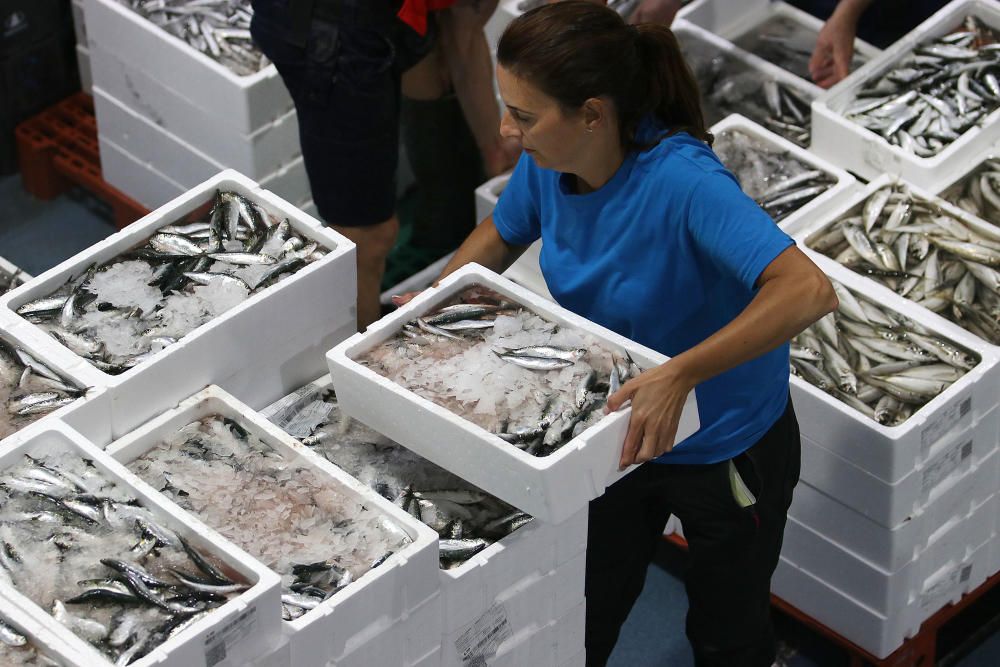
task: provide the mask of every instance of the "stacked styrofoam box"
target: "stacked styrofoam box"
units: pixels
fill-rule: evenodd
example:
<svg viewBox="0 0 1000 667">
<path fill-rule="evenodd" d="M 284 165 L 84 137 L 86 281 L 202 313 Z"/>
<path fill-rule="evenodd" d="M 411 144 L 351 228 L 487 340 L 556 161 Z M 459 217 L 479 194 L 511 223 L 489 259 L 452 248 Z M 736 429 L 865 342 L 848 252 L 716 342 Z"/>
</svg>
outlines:
<svg viewBox="0 0 1000 667">
<path fill-rule="evenodd" d="M 250 408 L 216 386 L 210 386 L 110 444 L 106 452 L 115 459 L 126 464 L 172 436 L 183 426 L 214 413 L 236 420 L 252 434 L 290 461 L 304 464 L 326 479 L 342 493 L 387 516 L 410 536 L 412 543 L 391 555 L 383 564 L 367 573 L 300 618 L 282 624 L 288 638 L 291 663 L 297 667 L 324 666 L 334 658 L 351 652 L 354 644 L 368 645 L 371 638 L 419 610 L 432 614 L 433 607 L 422 605 L 437 596 L 439 585 L 434 575 L 438 563 L 437 534 L 261 417 Z M 405 642 L 385 640 L 374 648 L 386 656 L 401 651 Z M 230 543 L 207 524 L 203 530 L 221 542 Z M 268 614 L 280 620 L 281 608 L 276 599 Z M 190 519 L 192 524 L 202 525 L 200 517 Z M 190 516 L 187 512 L 177 509 L 183 515 Z"/>
<path fill-rule="evenodd" d="M 732 114 L 709 129 L 716 138 L 725 131 L 735 131 L 743 133 L 790 155 L 805 164 L 822 171 L 835 179 L 835 183 L 821 195 L 809 201 L 784 218 L 779 225 L 783 229 L 794 227 L 798 219 L 811 219 L 818 212 L 826 208 L 857 187 L 857 180 L 848 173 L 743 116 L 738 114 Z"/>
<path fill-rule="evenodd" d="M 539 262 L 542 243 L 540 239 L 530 245 L 522 254 L 503 274 L 507 278 L 541 296 L 551 301 L 555 301 L 548 289 L 540 268 Z M 475 189 L 477 222 L 482 222 L 487 216 L 491 215 L 499 199 L 500 195 L 510 179 L 510 174 L 503 174 L 492 179 Z"/>
<path fill-rule="evenodd" d="M 309 199 L 309 188 L 301 158 L 297 124 L 292 102 L 273 64 L 250 76 L 239 76 L 115 0 L 83 0 L 105 180 L 152 208 L 164 203 L 176 192 L 175 185 L 187 189 L 221 169 L 233 168 L 259 181 L 288 200 L 300 205 Z M 142 186 L 128 172 L 129 168 L 143 171 Z"/>
<path fill-rule="evenodd" d="M 117 233 L 0 298 L 9 338 L 38 352 L 58 369 L 74 369 L 87 386 L 108 387 L 110 395 L 110 411 L 104 413 L 80 407 L 71 424 L 96 440 L 109 423 L 113 437 L 120 437 L 155 415 L 162 404 L 174 404 L 213 382 L 235 393 L 252 406 L 261 407 L 273 395 L 285 393 L 311 379 L 326 350 L 356 331 L 356 273 L 354 244 L 242 176 L 231 171 L 221 173 Z M 329 249 L 328 255 L 255 295 L 120 376 L 108 375 L 68 350 L 36 326 L 12 314 L 20 305 L 59 289 L 70 277 L 80 275 L 90 264 L 106 262 L 142 242 L 162 226 L 176 222 L 193 212 L 207 210 L 217 188 L 233 190 L 257 202 L 278 218 L 287 218 L 295 231 Z"/>
<path fill-rule="evenodd" d="M 771 0 L 696 0 L 678 11 L 676 20 L 682 20 L 719 34 L 730 32 L 746 22 L 748 17 L 767 12 Z"/>
<path fill-rule="evenodd" d="M 519 304 L 547 320 L 588 333 L 610 350 L 628 351 L 640 367 L 649 368 L 665 363 L 666 357 L 572 313 L 478 265 L 472 263 L 455 272 L 396 311 L 331 350 L 327 357 L 341 410 L 415 452 L 542 521 L 556 524 L 569 518 L 629 471 L 618 472 L 619 457 L 631 412 L 629 408 L 608 416 L 549 456 L 534 457 L 468 421 L 381 376 L 357 361 L 365 353 L 396 335 L 406 323 L 444 303 L 472 285 L 482 285 Z M 684 439 L 700 428 L 694 392 L 688 396 L 678 423 L 677 441 Z"/>
<path fill-rule="evenodd" d="M 744 35 L 755 33 L 767 22 L 776 17 L 786 18 L 818 36 L 824 22 L 810 14 L 779 0 L 770 2 L 745 2 L 747 12 L 734 22 L 730 16 L 725 17 L 725 24 L 715 26 L 698 24 L 735 43 Z M 882 51 L 859 39 L 854 39 L 854 57 L 860 57 L 867 61 L 879 55 Z M 803 80 L 812 85 L 812 80 Z M 699 22 L 688 18 L 695 23 Z"/>
<path fill-rule="evenodd" d="M 993 28 L 1000 27 L 1000 4 L 992 0 L 958 0 L 947 5 L 864 66 L 836 85 L 813 102 L 813 137 L 811 149 L 821 156 L 865 178 L 874 179 L 884 174 L 897 175 L 921 188 L 936 191 L 982 159 L 1000 137 L 1000 109 L 996 110 L 933 157 L 922 158 L 891 145 L 879 135 L 845 118 L 842 111 L 853 102 L 864 84 L 892 69 L 918 45 L 956 30 L 967 15 L 975 16 Z"/>
<path fill-rule="evenodd" d="M 76 43 L 76 50 L 81 87 L 86 92 L 90 93 L 92 89 L 92 81 L 90 59 L 84 15 L 83 0 L 72 0 L 72 14 Z"/>
<path fill-rule="evenodd" d="M 430 625 L 420 618 L 404 620 L 391 631 L 397 636 L 406 636 L 407 648 L 401 659 L 391 664 L 412 664 L 436 650 L 438 667 L 464 664 L 459 646 L 481 648 L 490 641 L 484 636 L 501 624 L 511 635 L 495 647 L 496 665 L 560 665 L 584 646 L 574 633 L 577 617 L 582 613 L 588 516 L 585 507 L 563 523 L 553 524 L 533 521 L 481 551 L 458 567 L 440 571 L 440 595 L 435 608 L 436 622 Z M 375 647 L 361 647 L 336 663 L 338 667 L 349 658 L 356 661 Z M 323 392 L 332 385 L 329 374 L 310 385 L 317 392 Z M 277 408 L 276 403 L 262 411 L 265 415 Z M 386 662 L 370 661 L 355 664 L 390 664 Z M 534 661 L 522 660 L 530 652 Z"/>
<path fill-rule="evenodd" d="M 72 451 L 92 462 L 102 476 L 116 483 L 156 515 L 159 523 L 183 537 L 197 549 L 211 553 L 226 566 L 251 582 L 251 587 L 168 639 L 144 657 L 132 663 L 137 667 L 203 667 L 244 665 L 262 654 L 269 654 L 281 642 L 280 599 L 280 577 L 191 519 L 94 444 L 58 421 L 50 421 L 44 427 L 11 439 L 0 456 L 0 469 L 16 465 L 25 454 L 36 455 L 43 451 Z M 72 664 L 100 666 L 111 664 L 99 651 L 53 619 L 48 613 L 8 583 L 0 580 L 0 595 L 36 622 L 42 624 L 68 646 L 79 659 Z"/>
</svg>

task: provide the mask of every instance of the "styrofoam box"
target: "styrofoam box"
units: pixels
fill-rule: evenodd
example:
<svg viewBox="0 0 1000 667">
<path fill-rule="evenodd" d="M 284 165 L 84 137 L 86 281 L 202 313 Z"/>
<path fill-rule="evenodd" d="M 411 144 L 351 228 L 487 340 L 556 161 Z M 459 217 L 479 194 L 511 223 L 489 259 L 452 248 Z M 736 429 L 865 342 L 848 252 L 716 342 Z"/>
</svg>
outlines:
<svg viewBox="0 0 1000 667">
<path fill-rule="evenodd" d="M 1000 109 L 993 111 L 989 116 L 933 157 L 922 158 L 891 145 L 879 135 L 847 119 L 841 112 L 855 100 L 857 92 L 868 82 L 890 70 L 919 44 L 955 30 L 967 15 L 973 15 L 992 27 L 1000 27 L 1000 7 L 994 0 L 957 0 L 948 4 L 890 47 L 813 102 L 812 142 L 811 149 L 821 156 L 868 179 L 874 179 L 884 174 L 897 175 L 920 187 L 936 191 L 988 154 L 992 146 L 1000 137 Z"/>
<path fill-rule="evenodd" d="M 981 579 L 988 565 L 988 545 L 983 545 L 963 562 L 947 564 L 924 583 L 926 588 L 921 591 L 920 599 L 888 615 L 881 614 L 858 602 L 781 557 L 770 584 L 772 593 L 827 627 L 879 658 L 884 658 L 898 648 L 907 637 L 912 637 L 930 614 L 949 603 L 954 603 L 969 590 L 968 582 L 974 578 Z"/>
<path fill-rule="evenodd" d="M 12 602 L 0 596 L 0 621 L 9 625 L 26 638 L 39 654 L 57 662 L 60 667 L 68 667 L 83 664 L 83 657 L 78 654 L 75 648 L 66 643 L 63 638 L 51 630 L 51 623 L 47 624 L 40 622 L 15 606 Z"/>
<path fill-rule="evenodd" d="M 92 64 L 89 51 L 85 46 L 77 45 L 76 49 L 78 69 L 81 85 L 81 89 L 89 94 L 92 94 L 93 87 Z"/>
<path fill-rule="evenodd" d="M 969 554 L 990 541 L 991 505 L 980 504 L 967 515 L 948 525 L 918 554 L 897 570 L 887 571 L 867 563 L 836 543 L 790 517 L 786 525 L 782 550 L 783 558 L 837 589 L 859 603 L 884 615 L 893 614 L 921 596 L 925 581 L 950 562 L 963 562 Z"/>
<path fill-rule="evenodd" d="M 969 515 L 975 505 L 986 499 L 996 490 L 998 482 L 997 460 L 1000 456 L 995 451 L 978 465 L 974 466 L 961 483 L 946 485 L 924 506 L 898 525 L 890 528 L 877 523 L 804 481 L 797 485 L 788 516 L 835 542 L 858 557 L 883 570 L 891 572 L 898 570 L 922 551 L 950 527 Z"/>
<path fill-rule="evenodd" d="M 352 638 L 348 643 L 343 654 L 330 661 L 331 667 L 370 667 L 376 665 L 397 665 L 401 667 L 423 663 L 430 655 L 436 656 L 435 667 L 440 667 L 440 653 L 441 595 L 437 593 L 415 609 L 407 612 L 391 626 L 379 625 Z"/>
<path fill-rule="evenodd" d="M 298 619 L 284 623 L 285 633 L 289 638 L 291 661 L 295 666 L 324 665 L 333 657 L 342 654 L 349 640 L 362 633 L 374 634 L 398 621 L 407 610 L 414 609 L 437 593 L 439 585 L 434 573 L 438 566 L 437 533 L 404 512 L 258 415 L 249 407 L 218 387 L 210 386 L 111 444 L 107 449 L 109 455 L 126 464 L 172 436 L 183 426 L 215 413 L 234 419 L 287 460 L 304 464 L 325 478 L 341 492 L 386 515 L 410 536 L 412 543 L 391 555 L 383 564 L 365 574 L 316 608 Z M 210 526 L 205 529 L 219 540 L 229 542 Z M 280 605 L 276 603 L 271 613 L 280 618 Z M 190 513 L 177 509 L 184 516 Z"/>
<path fill-rule="evenodd" d="M 811 200 L 784 218 L 779 225 L 783 230 L 795 225 L 795 221 L 801 219 L 810 219 L 819 211 L 824 209 L 858 186 L 856 179 L 848 173 L 749 119 L 739 114 L 732 114 L 709 128 L 715 137 L 728 130 L 741 132 L 790 155 L 807 165 L 820 170 L 836 179 L 836 183 L 819 196 Z"/>
<path fill-rule="evenodd" d="M 0 255 L 0 272 L 7 276 L 12 276 L 17 275 L 24 281 L 30 280 L 31 276 Z"/>
<path fill-rule="evenodd" d="M 164 642 L 146 656 L 133 663 L 137 667 L 156 665 L 164 667 L 211 667 L 215 665 L 241 665 L 279 645 L 281 638 L 280 595 L 280 577 L 255 561 L 243 551 L 220 539 L 135 476 L 101 449 L 58 421 L 49 421 L 44 429 L 38 430 L 0 454 L 0 466 L 6 467 L 17 464 L 23 455 L 53 449 L 74 451 L 92 462 L 104 477 L 117 483 L 157 516 L 158 522 L 185 538 L 197 549 L 206 551 L 221 559 L 224 564 L 251 582 L 251 587 Z M 0 581 L 0 594 L 13 601 L 16 606 L 49 628 L 84 659 L 78 664 L 101 665 L 111 664 L 95 648 L 52 619 L 48 613 L 7 583 Z M 222 661 L 209 663 L 207 656 L 211 653 L 226 656 Z"/>
<path fill-rule="evenodd" d="M 83 0 L 72 0 L 72 17 L 76 42 L 77 46 L 88 47 L 88 42 L 84 12 Z"/>
<path fill-rule="evenodd" d="M 802 437 L 801 479 L 883 526 L 894 527 L 915 514 L 953 485 L 967 486 L 972 483 L 974 471 L 982 461 L 996 450 L 998 433 L 1000 426 L 1000 409 L 995 408 L 974 427 L 953 434 L 931 448 L 932 452 L 916 469 L 895 483 L 887 483 L 819 445 L 807 436 Z M 992 492 L 985 489 L 980 501 Z"/>
<path fill-rule="evenodd" d="M 10 339 L 39 351 L 59 369 L 83 363 L 81 373 L 88 386 L 108 387 L 111 391 L 111 420 L 113 437 L 120 437 L 156 414 L 161 405 L 174 404 L 213 382 L 241 396 L 250 406 L 261 407 L 272 395 L 283 395 L 315 377 L 312 370 L 321 365 L 324 352 L 356 330 L 356 272 L 354 244 L 237 173 L 226 170 L 122 230 L 0 298 L 0 309 L 11 311 L 33 299 L 51 293 L 92 264 L 106 262 L 143 241 L 160 228 L 210 204 L 216 189 L 231 189 L 255 201 L 279 218 L 287 218 L 295 231 L 330 250 L 327 255 L 221 315 L 127 372 L 114 376 L 102 372 L 20 317 L 7 328 Z"/>
<path fill-rule="evenodd" d="M 263 177 L 294 159 L 300 152 L 297 116 L 293 108 L 274 120 L 262 125 L 251 133 L 240 132 L 228 122 L 228 117 L 213 115 L 184 97 L 182 93 L 150 77 L 130 64 L 126 64 L 96 45 L 91 48 L 91 63 L 94 83 L 104 95 L 171 135 L 192 146 L 213 161 L 256 178 Z M 114 140 L 121 139 L 116 123 L 124 121 L 121 111 L 113 115 L 106 106 L 98 108 L 99 129 Z M 104 123 L 100 113 L 108 110 L 106 118 L 111 124 Z"/>
<path fill-rule="evenodd" d="M 473 263 L 449 275 L 435 288 L 428 289 L 407 304 L 331 350 L 327 358 L 342 410 L 396 441 L 543 522 L 558 523 L 569 518 L 624 475 L 617 467 L 631 412 L 630 408 L 608 416 L 549 456 L 535 458 L 468 421 L 390 381 L 354 360 L 399 332 L 403 325 L 475 284 L 481 284 L 522 305 L 547 320 L 587 332 L 612 349 L 627 350 L 640 366 L 648 369 L 667 361 L 665 356 L 588 321 Z M 678 425 L 677 441 L 688 437 L 700 428 L 694 392 L 688 396 Z"/>
<path fill-rule="evenodd" d="M 696 0 L 680 10 L 675 19 L 689 22 L 711 32 L 721 34 L 730 32 L 746 21 L 748 16 L 766 12 L 771 0 Z"/>
<path fill-rule="evenodd" d="M 148 119 L 102 90 L 98 81 L 94 87 L 94 102 L 100 137 L 110 141 L 139 160 L 150 164 L 173 182 L 189 188 L 216 173 L 236 166 L 207 155 L 201 149 L 186 142 Z M 285 162 L 276 166 L 267 161 L 270 170 L 265 173 L 250 173 L 246 174 L 289 201 L 299 202 L 310 198 L 309 184 L 297 141 L 286 151 L 291 155 Z M 253 166 L 244 161 L 244 166 Z"/>
<path fill-rule="evenodd" d="M 148 75 L 151 79 L 180 92 L 185 99 L 195 101 L 210 116 L 226 119 L 235 132 L 249 134 L 285 114 L 294 105 L 274 66 L 270 65 L 253 75 L 242 77 L 163 30 L 115 0 L 84 0 L 84 11 L 90 43 Z"/>
<path fill-rule="evenodd" d="M 724 29 L 716 31 L 719 35 L 731 41 L 735 42 L 744 35 L 755 32 L 766 22 L 777 16 L 786 18 L 818 35 L 824 22 L 816 17 L 785 2 L 779 1 L 760 3 L 750 2 L 750 11 L 742 17 L 738 23 L 731 23 Z M 854 41 L 854 54 L 861 57 L 866 61 L 878 56 L 882 51 L 856 37 Z M 812 81 L 803 79 L 807 83 L 814 85 Z"/>
<path fill-rule="evenodd" d="M 152 210 L 158 208 L 186 191 L 184 187 L 165 176 L 151 164 L 138 159 L 106 137 L 99 137 L 99 146 L 102 175 L 105 181 L 148 209 Z"/>
<path fill-rule="evenodd" d="M 833 260 L 803 247 L 803 252 L 828 275 L 852 291 L 903 315 L 938 335 L 974 352 L 981 357 L 980 363 L 926 404 L 900 425 L 891 427 L 882 425 L 802 379 L 792 375 L 790 387 L 802 434 L 813 442 L 851 462 L 857 467 L 890 484 L 898 482 L 953 441 L 954 434 L 973 429 L 990 429 L 979 425 L 997 404 L 1000 369 L 996 349 L 950 322 L 904 299 L 890 290 L 841 266 Z M 804 231 L 796 236 L 800 241 L 806 235 Z M 858 195 L 847 195 L 852 203 Z"/>
<path fill-rule="evenodd" d="M 495 10 L 486 24 L 484 30 L 489 48 L 490 52 L 495 55 L 498 43 L 501 36 L 511 21 L 524 12 L 517 7 L 526 0 L 500 0 Z"/>
</svg>

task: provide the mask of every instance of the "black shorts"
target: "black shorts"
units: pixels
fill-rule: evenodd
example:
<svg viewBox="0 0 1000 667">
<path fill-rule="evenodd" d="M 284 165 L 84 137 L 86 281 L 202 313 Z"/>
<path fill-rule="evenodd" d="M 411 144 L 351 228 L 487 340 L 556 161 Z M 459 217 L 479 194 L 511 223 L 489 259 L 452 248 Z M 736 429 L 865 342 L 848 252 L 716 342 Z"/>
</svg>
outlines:
<svg viewBox="0 0 1000 667">
<path fill-rule="evenodd" d="M 399 149 L 399 118 L 401 74 L 429 52 L 431 36 L 422 37 L 396 18 L 382 21 L 350 22 L 312 19 L 304 46 L 294 44 L 287 12 L 287 0 L 254 0 L 254 18 L 251 29 L 254 41 L 276 67 L 293 100 L 297 114 L 302 152 L 314 202 L 321 217 L 330 224 L 341 226 L 367 226 L 382 222 L 393 216 L 396 198 L 396 173 Z M 379 0 L 337 0 L 341 2 L 374 2 Z"/>
</svg>

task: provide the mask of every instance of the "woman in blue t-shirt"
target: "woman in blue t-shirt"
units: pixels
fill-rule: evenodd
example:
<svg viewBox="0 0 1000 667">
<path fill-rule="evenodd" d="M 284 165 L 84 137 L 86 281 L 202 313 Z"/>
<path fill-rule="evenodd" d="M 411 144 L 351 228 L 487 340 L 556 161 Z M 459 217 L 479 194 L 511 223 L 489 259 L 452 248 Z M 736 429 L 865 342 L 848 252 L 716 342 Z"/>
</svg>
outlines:
<svg viewBox="0 0 1000 667">
<path fill-rule="evenodd" d="M 499 42 L 497 79 L 506 109 L 500 133 L 521 141 L 524 152 L 493 214 L 472 233 L 446 267 L 443 276 L 472 261 L 503 272 L 532 241 L 543 239 L 540 263 L 549 291 L 562 306 L 673 358 L 630 381 L 608 399 L 610 410 L 631 399 L 632 412 L 619 466 L 647 462 L 591 503 L 586 576 L 586 664 L 604 665 L 644 581 L 645 572 L 671 513 L 681 520 L 690 549 L 688 634 L 698 665 L 769 666 L 775 655 L 769 612 L 769 587 L 799 466 L 798 429 L 788 395 L 788 340 L 838 305 L 833 289 L 824 275 L 747 195 L 711 151 L 694 79 L 669 28 L 648 24 L 630 27 L 613 11 L 597 4 L 573 1 L 543 6 L 514 19 Z M 691 390 L 696 392 L 701 428 L 677 445 L 673 444 L 682 405 Z"/>
</svg>

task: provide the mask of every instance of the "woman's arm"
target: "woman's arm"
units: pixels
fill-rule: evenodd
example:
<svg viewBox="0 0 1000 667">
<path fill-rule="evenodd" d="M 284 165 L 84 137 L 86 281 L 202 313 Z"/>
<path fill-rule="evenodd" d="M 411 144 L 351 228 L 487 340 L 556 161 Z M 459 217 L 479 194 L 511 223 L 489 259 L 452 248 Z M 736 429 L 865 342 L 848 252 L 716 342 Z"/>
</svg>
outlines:
<svg viewBox="0 0 1000 667">
<path fill-rule="evenodd" d="M 837 307 L 838 301 L 829 279 L 795 246 L 785 250 L 766 267 L 757 280 L 758 292 L 745 310 L 731 322 L 701 343 L 627 383 L 608 399 L 608 411 L 617 410 L 627 400 L 632 400 L 632 414 L 620 461 L 621 470 L 632 464 L 651 460 L 672 449 L 681 412 L 688 393 L 699 384 L 779 346 Z"/>
</svg>

